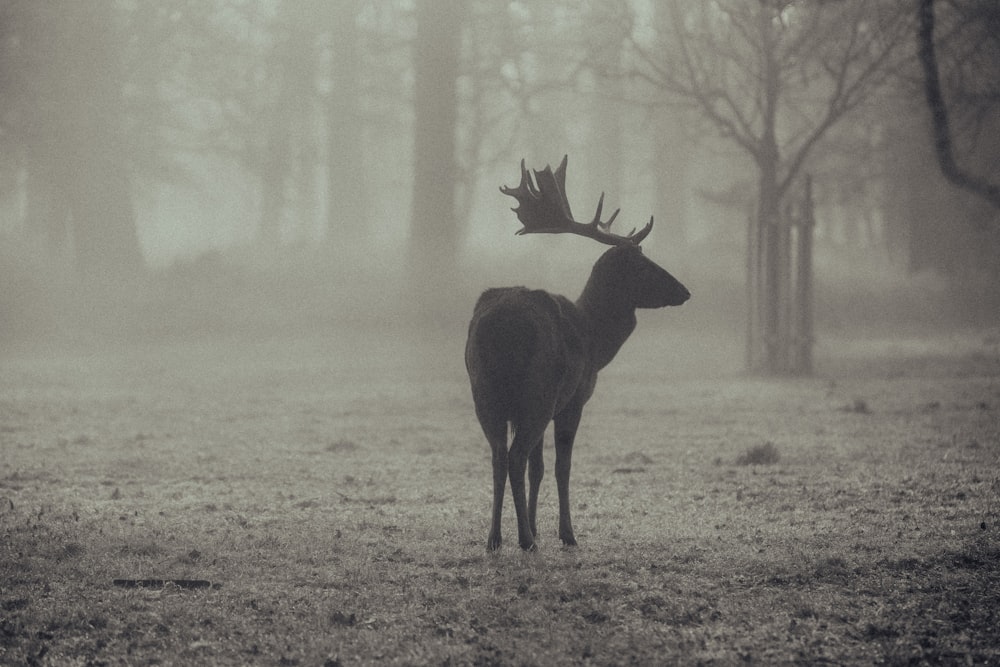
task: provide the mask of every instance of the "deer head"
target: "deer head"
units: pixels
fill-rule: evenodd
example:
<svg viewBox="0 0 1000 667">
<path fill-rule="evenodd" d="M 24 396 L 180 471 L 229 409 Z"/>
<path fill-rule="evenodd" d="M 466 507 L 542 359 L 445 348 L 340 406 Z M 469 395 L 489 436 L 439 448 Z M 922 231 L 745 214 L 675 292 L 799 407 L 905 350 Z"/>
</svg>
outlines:
<svg viewBox="0 0 1000 667">
<path fill-rule="evenodd" d="M 584 294 L 600 295 L 609 302 L 604 308 L 616 303 L 627 309 L 642 308 L 657 308 L 682 305 L 690 298 L 690 291 L 667 271 L 645 256 L 639 245 L 623 244 L 605 252 L 594 265 Z"/>
<path fill-rule="evenodd" d="M 595 264 L 581 300 L 585 305 L 603 312 L 630 312 L 636 308 L 656 308 L 683 304 L 690 296 L 688 290 L 665 270 L 643 255 L 640 244 L 652 230 L 653 218 L 638 232 L 634 229 L 626 236 L 611 233 L 610 228 L 621 209 L 616 210 L 606 222 L 601 221 L 604 193 L 600 197 L 593 220 L 585 224 L 574 220 L 565 190 L 565 179 L 568 156 L 564 158 L 554 173 L 549 165 L 542 171 L 534 170 L 534 179 L 521 160 L 521 181 L 517 188 L 501 187 L 501 192 L 517 199 L 519 206 L 513 209 L 523 226 L 517 233 L 569 233 L 586 237 L 615 247 L 607 251 Z"/>
</svg>

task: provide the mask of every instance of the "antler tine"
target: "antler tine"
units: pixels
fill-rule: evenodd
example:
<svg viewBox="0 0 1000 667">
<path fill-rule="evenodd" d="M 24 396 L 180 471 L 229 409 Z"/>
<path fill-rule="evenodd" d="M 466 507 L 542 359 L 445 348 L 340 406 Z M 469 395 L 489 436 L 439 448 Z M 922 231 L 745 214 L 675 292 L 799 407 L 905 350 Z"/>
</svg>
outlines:
<svg viewBox="0 0 1000 667">
<path fill-rule="evenodd" d="M 641 243 L 652 230 L 654 218 L 653 218 L 652 214 L 649 221 L 637 234 L 634 229 L 628 236 L 632 243 L 637 245 Z"/>
<path fill-rule="evenodd" d="M 521 165 L 522 177 L 522 183 L 531 194 L 536 197 L 540 196 L 540 190 L 536 183 L 536 179 L 533 179 L 525 165 L 525 161 L 522 157 Z"/>
<path fill-rule="evenodd" d="M 554 179 L 568 218 L 572 221 L 572 214 L 566 194 L 566 172 L 568 161 L 568 154 L 565 154 L 560 164 L 556 169 L 554 173 Z"/>
<path fill-rule="evenodd" d="M 610 228 L 615 219 L 620 212 L 620 208 L 616 209 L 607 222 L 601 222 L 600 219 L 602 213 L 605 193 L 603 191 L 600 196 L 596 211 L 593 219 L 590 224 L 606 232 L 610 232 Z"/>
<path fill-rule="evenodd" d="M 515 189 L 504 185 L 499 186 L 501 193 L 520 199 L 521 197 L 529 195 L 537 198 L 539 193 L 535 186 L 533 181 L 523 159 L 520 164 L 521 174 L 521 179 L 519 184 Z"/>
</svg>

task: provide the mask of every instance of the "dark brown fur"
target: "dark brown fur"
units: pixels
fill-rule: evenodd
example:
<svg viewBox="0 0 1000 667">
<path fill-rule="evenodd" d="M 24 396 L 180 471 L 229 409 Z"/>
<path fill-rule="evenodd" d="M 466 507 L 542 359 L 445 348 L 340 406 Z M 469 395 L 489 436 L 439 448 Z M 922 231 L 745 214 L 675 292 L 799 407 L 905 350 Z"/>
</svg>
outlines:
<svg viewBox="0 0 1000 667">
<path fill-rule="evenodd" d="M 599 371 L 611 361 L 636 326 L 635 309 L 680 305 L 690 297 L 689 291 L 666 271 L 644 256 L 638 245 L 628 244 L 612 247 L 599 258 L 579 299 L 574 303 L 564 297 L 522 287 L 489 289 L 478 299 L 470 325 L 465 355 L 477 416 L 491 447 L 494 489 L 492 519 L 487 548 L 494 551 L 501 546 L 501 513 L 508 476 L 517 517 L 519 544 L 525 550 L 535 550 L 537 497 L 544 470 L 542 440 L 548 422 L 554 421 L 556 454 L 555 467 L 559 500 L 559 536 L 565 545 L 576 545 L 569 509 L 569 481 L 573 443 L 583 408 L 593 393 Z M 530 481 L 530 493 L 525 495 L 525 471 Z M 514 436 L 508 450 L 508 423 Z"/>
</svg>

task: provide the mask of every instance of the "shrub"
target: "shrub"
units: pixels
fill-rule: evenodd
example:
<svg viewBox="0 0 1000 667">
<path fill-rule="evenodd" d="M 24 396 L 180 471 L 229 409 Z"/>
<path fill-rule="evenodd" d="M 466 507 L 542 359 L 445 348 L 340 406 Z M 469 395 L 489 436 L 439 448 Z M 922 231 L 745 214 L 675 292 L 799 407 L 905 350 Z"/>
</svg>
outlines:
<svg viewBox="0 0 1000 667">
<path fill-rule="evenodd" d="M 766 442 L 766 443 L 748 448 L 747 451 L 739 455 L 736 460 L 736 465 L 765 465 L 777 463 L 779 459 L 778 451 L 772 442 Z"/>
</svg>

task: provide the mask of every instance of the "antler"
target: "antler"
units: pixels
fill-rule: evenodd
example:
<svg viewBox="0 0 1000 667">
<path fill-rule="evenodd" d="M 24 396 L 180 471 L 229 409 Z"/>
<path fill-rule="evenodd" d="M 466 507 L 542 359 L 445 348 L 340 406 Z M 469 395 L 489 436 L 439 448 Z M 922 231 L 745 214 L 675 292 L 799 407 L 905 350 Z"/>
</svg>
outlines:
<svg viewBox="0 0 1000 667">
<path fill-rule="evenodd" d="M 634 229 L 626 236 L 611 233 L 610 228 L 620 210 L 616 210 L 606 222 L 600 221 L 605 194 L 601 194 L 593 220 L 586 224 L 574 221 L 565 192 L 565 173 L 569 156 L 565 156 L 554 173 L 548 164 L 543 171 L 534 170 L 534 181 L 525 166 L 525 160 L 521 160 L 521 181 L 517 188 L 500 187 L 501 192 L 517 199 L 519 206 L 512 209 L 524 226 L 516 234 L 543 233 L 571 233 L 587 237 L 609 245 L 638 244 L 651 232 L 654 217 L 638 232 Z"/>
</svg>

